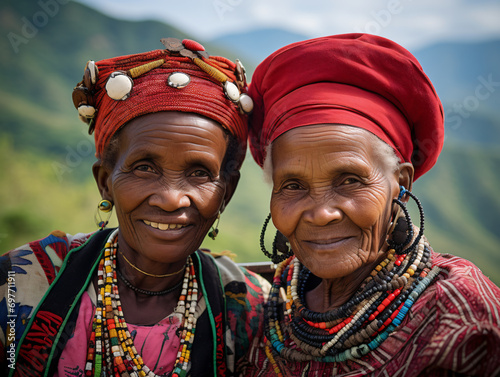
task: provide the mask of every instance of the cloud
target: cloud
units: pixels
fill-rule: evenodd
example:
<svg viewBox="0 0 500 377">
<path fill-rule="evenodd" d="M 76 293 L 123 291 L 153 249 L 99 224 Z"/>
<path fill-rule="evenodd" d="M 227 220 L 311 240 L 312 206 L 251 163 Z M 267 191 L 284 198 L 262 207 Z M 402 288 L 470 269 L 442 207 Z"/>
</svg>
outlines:
<svg viewBox="0 0 500 377">
<path fill-rule="evenodd" d="M 356 0 L 348 2 L 313 0 L 306 1 L 300 0 L 185 0 L 181 2 L 166 2 L 162 0 L 152 0 L 140 3 L 130 0 L 88 0 L 84 3 L 115 17 L 129 19 L 152 19 L 164 21 L 201 39 L 210 39 L 216 36 L 261 28 L 283 28 L 310 37 L 353 32 L 368 32 L 391 38 L 407 47 L 417 47 L 437 41 L 450 40 L 469 40 L 500 36 L 500 3 L 496 0 Z"/>
</svg>

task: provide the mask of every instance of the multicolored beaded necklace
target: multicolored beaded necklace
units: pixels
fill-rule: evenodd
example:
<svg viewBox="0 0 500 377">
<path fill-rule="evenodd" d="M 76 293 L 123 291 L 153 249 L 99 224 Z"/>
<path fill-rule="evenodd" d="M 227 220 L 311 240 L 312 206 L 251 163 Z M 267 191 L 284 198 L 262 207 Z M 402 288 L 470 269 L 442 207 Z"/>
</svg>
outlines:
<svg viewBox="0 0 500 377">
<path fill-rule="evenodd" d="M 105 247 L 104 255 L 99 264 L 98 271 L 98 293 L 91 335 L 89 343 L 85 371 L 87 377 L 104 375 L 109 376 L 145 376 L 152 377 L 156 376 L 144 363 L 137 351 L 127 327 L 121 307 L 117 281 L 116 257 L 118 248 L 117 240 L 118 228 L 110 235 Z M 183 323 L 180 329 L 181 333 L 180 346 L 171 376 L 176 377 L 186 376 L 189 363 L 196 325 L 195 313 L 198 300 L 198 285 L 192 260 L 190 257 L 185 271 L 181 294 L 175 312 L 184 317 Z"/>
<path fill-rule="evenodd" d="M 287 360 L 297 362 L 313 361 L 328 362 L 341 362 L 351 359 L 360 358 L 376 348 L 400 325 L 413 304 L 439 273 L 441 269 L 437 267 L 432 268 L 429 245 L 423 234 L 418 241 L 418 246 L 398 255 L 392 248 L 386 257 L 371 273 L 364 281 L 356 293 L 344 304 L 338 308 L 324 313 L 313 312 L 304 306 L 306 287 L 313 279 L 318 279 L 293 256 L 278 265 L 273 280 L 268 306 L 266 310 L 266 346 L 265 351 L 277 375 L 282 376 L 274 356 L 278 355 Z M 285 305 L 280 305 L 280 292 L 282 288 L 286 291 Z"/>
</svg>

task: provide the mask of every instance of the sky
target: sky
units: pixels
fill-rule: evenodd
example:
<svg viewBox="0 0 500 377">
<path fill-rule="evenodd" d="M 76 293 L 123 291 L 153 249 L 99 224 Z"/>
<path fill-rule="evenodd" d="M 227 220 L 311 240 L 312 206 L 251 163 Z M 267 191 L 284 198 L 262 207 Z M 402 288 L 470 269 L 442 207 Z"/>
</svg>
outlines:
<svg viewBox="0 0 500 377">
<path fill-rule="evenodd" d="M 209 40 L 225 34 L 232 34 L 262 28 L 280 28 L 313 38 L 326 35 L 356 32 L 365 32 L 380 35 L 391 39 L 410 49 L 420 48 L 436 42 L 447 41 L 474 41 L 500 37 L 500 0 L 353 0 L 349 1 L 329 0 L 183 0 L 176 1 L 166 0 L 81 0 L 81 2 L 113 17 L 130 20 L 157 20 L 165 22 L 186 32 L 201 40 Z"/>
</svg>

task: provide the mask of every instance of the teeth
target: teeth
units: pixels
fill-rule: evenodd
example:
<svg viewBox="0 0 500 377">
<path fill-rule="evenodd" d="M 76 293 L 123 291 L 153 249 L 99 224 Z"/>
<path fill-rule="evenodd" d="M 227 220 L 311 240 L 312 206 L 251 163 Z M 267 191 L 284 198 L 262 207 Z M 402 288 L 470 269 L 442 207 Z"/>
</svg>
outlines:
<svg viewBox="0 0 500 377">
<path fill-rule="evenodd" d="M 147 220 L 143 220 L 143 221 L 145 224 L 157 229 L 163 230 L 174 229 L 179 229 L 183 227 L 183 225 L 181 224 L 167 224 L 161 223 L 151 222 Z"/>
</svg>

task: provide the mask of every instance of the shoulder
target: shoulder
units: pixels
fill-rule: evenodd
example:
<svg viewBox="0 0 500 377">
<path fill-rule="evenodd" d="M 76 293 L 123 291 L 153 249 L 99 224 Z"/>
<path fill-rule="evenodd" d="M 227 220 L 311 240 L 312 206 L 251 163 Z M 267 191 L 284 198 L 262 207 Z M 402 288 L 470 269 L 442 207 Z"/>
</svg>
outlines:
<svg viewBox="0 0 500 377">
<path fill-rule="evenodd" d="M 267 299 L 270 288 L 269 283 L 260 276 L 238 265 L 229 258 L 225 256 L 214 258 L 219 269 L 224 288 L 226 299 L 227 310 L 230 315 L 233 314 L 238 317 L 245 316 L 249 318 L 260 316 L 263 310 L 263 306 Z"/>
<path fill-rule="evenodd" d="M 25 244 L 0 256 L 0 318 L 7 318 L 7 313 L 16 317 L 16 340 L 19 340 L 30 317 L 59 271 L 69 251 L 84 244 L 90 235 L 86 234 L 71 235 L 58 231 L 54 231 L 45 238 Z M 3 320 L 0 324 L 0 341 L 4 343 L 7 327 Z"/>
<path fill-rule="evenodd" d="M 225 293 L 226 309 L 227 320 L 231 335 L 231 339 L 230 343 L 233 343 L 234 360 L 239 360 L 246 352 L 255 338 L 262 335 L 264 324 L 264 305 L 267 299 L 270 288 L 269 282 L 257 274 L 245 268 L 238 265 L 226 256 L 220 256 L 215 258 L 215 262 L 219 270 Z"/>
<path fill-rule="evenodd" d="M 35 272 L 43 274 L 47 280 L 48 284 L 52 282 L 62 265 L 65 258 L 70 250 L 80 246 L 85 243 L 91 234 L 85 234 L 81 233 L 74 235 L 68 234 L 57 230 L 52 232 L 46 237 L 39 240 L 30 242 L 6 253 L 0 257 L 0 270 L 2 274 L 13 273 L 20 275 L 28 275 Z M 4 283 L 3 278 L 0 284 Z"/>
<path fill-rule="evenodd" d="M 452 312 L 461 313 L 462 318 L 471 322 L 484 321 L 498 324 L 500 321 L 500 289 L 480 271 L 480 269 L 471 262 L 465 259 L 448 254 L 441 254 L 433 253 L 433 265 L 440 267 L 443 270 L 434 286 L 437 301 L 441 303 L 446 303 L 447 312 Z"/>
<path fill-rule="evenodd" d="M 433 253 L 433 265 L 443 269 L 436 280 L 416 303 L 413 309 L 413 323 L 418 323 L 415 334 L 420 334 L 413 340 L 420 343 L 425 350 L 425 365 L 433 365 L 437 368 L 448 369 L 463 373 L 477 375 L 489 375 L 500 366 L 500 361 L 496 361 L 487 355 L 500 354 L 500 289 L 495 285 L 472 263 L 462 258 L 451 255 Z M 474 355 L 470 360 L 463 355 Z"/>
<path fill-rule="evenodd" d="M 207 250 L 202 250 L 204 255 L 208 255 L 213 258 L 214 261 L 220 274 L 221 282 L 227 295 L 230 293 L 238 293 L 249 292 L 255 295 L 259 295 L 266 299 L 270 288 L 269 282 L 261 276 L 237 264 L 229 257 L 230 253 L 220 253 L 222 254 L 212 253 Z"/>
<path fill-rule="evenodd" d="M 229 258 L 225 256 L 215 257 L 215 261 L 221 273 L 222 281 L 227 290 L 231 290 L 232 283 L 236 283 L 238 282 L 246 284 L 251 291 L 264 295 L 266 298 L 271 286 L 268 281 L 261 276 L 245 268 L 238 265 Z"/>
</svg>

